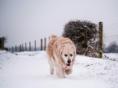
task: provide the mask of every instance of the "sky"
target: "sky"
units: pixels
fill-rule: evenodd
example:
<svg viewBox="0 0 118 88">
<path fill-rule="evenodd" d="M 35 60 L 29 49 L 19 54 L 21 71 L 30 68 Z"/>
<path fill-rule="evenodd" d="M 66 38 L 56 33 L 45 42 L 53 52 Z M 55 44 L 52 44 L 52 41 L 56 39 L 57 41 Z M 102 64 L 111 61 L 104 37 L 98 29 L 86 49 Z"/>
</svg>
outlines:
<svg viewBox="0 0 118 88">
<path fill-rule="evenodd" d="M 56 34 L 59 36 L 61 36 L 63 32 L 64 28 L 64 25 L 68 22 L 74 20 L 87 20 L 96 23 L 97 25 L 99 21 L 102 21 L 103 23 L 104 29 L 104 44 L 108 45 L 109 43 L 113 41 L 117 41 L 118 42 L 118 17 L 118 0 L 0 0 L 0 36 L 5 36 L 7 39 L 6 46 L 12 46 L 21 44 L 25 42 L 33 41 L 35 40 L 40 41 L 40 38 L 48 37 L 52 34 Z"/>
</svg>

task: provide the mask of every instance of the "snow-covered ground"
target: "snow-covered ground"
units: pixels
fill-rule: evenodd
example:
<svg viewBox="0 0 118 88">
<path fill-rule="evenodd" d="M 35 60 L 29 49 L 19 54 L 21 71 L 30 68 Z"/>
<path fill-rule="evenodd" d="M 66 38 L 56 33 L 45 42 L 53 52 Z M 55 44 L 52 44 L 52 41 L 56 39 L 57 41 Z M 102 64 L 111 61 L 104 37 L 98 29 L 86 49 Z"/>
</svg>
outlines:
<svg viewBox="0 0 118 88">
<path fill-rule="evenodd" d="M 76 61 L 74 66 L 73 73 L 65 78 L 64 79 L 60 78 L 57 78 L 54 74 L 53 76 L 49 74 L 49 68 L 47 60 L 47 56 L 45 52 L 44 51 L 32 52 L 28 52 L 14 53 L 14 54 L 4 51 L 0 51 L 0 88 L 118 88 L 118 61 L 114 60 L 115 61 L 108 59 L 100 59 L 87 57 L 83 56 L 79 56 L 79 54 L 76 58 Z M 118 58 L 117 56 L 114 58 Z M 110 55 L 111 57 L 113 56 L 111 55 Z"/>
</svg>

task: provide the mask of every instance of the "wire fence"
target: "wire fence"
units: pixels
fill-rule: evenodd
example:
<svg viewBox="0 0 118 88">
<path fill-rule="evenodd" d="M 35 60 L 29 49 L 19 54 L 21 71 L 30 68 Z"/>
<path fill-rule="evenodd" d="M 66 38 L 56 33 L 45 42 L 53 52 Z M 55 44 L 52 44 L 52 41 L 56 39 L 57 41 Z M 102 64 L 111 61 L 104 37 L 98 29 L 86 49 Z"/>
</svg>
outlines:
<svg viewBox="0 0 118 88">
<path fill-rule="evenodd" d="M 16 45 L 9 48 L 8 47 L 8 51 L 12 52 L 16 52 L 29 51 L 39 51 L 46 50 L 48 38 L 41 38 L 40 41 L 40 43 L 37 43 L 37 40 L 35 40 L 32 42 L 26 42 L 22 44 Z"/>
</svg>

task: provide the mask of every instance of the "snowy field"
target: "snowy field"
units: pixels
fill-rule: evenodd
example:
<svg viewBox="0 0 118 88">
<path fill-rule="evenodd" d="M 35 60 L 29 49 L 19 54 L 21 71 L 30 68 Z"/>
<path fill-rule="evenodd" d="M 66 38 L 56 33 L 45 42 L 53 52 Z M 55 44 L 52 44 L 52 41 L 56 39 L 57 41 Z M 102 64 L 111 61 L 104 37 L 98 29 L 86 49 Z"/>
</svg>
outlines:
<svg viewBox="0 0 118 88">
<path fill-rule="evenodd" d="M 47 56 L 45 52 L 44 51 L 40 52 L 28 52 L 14 53 L 14 54 L 4 51 L 0 51 L 0 88 L 118 88 L 118 61 L 116 60 L 106 59 L 105 58 L 103 59 L 92 58 L 83 56 L 79 56 L 79 54 L 76 58 L 76 61 L 74 66 L 73 73 L 65 78 L 64 79 L 60 78 L 57 78 L 54 74 L 53 76 L 49 74 L 49 68 L 47 60 Z M 105 54 L 111 57 L 113 56 L 116 59 L 118 58 L 118 54 L 115 55 L 111 54 Z"/>
</svg>

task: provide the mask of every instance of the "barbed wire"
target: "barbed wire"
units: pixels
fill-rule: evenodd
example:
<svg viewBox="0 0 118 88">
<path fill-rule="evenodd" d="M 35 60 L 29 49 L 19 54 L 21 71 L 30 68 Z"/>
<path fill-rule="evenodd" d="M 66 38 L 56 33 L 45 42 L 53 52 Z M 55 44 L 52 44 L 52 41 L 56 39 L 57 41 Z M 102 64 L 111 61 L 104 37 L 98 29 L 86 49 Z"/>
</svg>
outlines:
<svg viewBox="0 0 118 88">
<path fill-rule="evenodd" d="M 110 37 L 114 36 L 118 37 L 118 34 L 114 34 L 116 35 L 104 35 L 104 37 Z"/>
<path fill-rule="evenodd" d="M 114 35 L 104 35 L 103 38 L 105 39 L 109 39 L 114 38 L 118 40 L 118 34 Z"/>
</svg>

